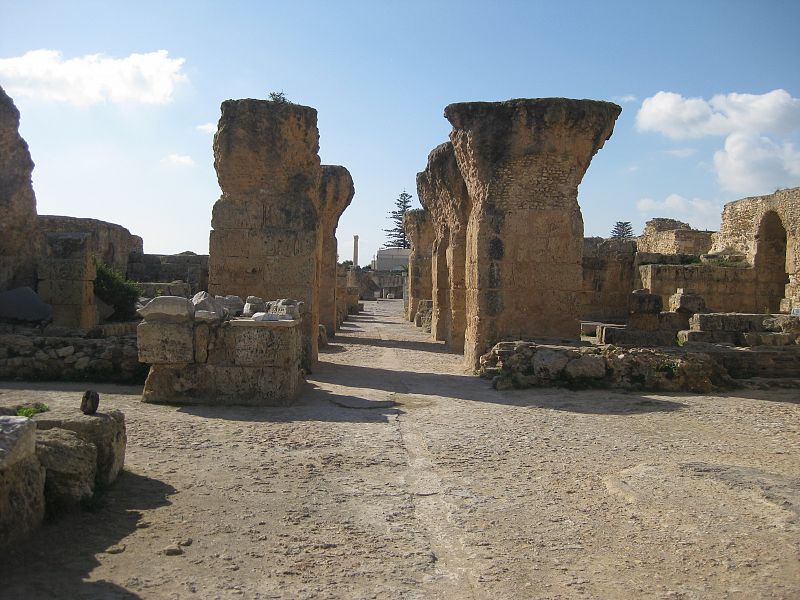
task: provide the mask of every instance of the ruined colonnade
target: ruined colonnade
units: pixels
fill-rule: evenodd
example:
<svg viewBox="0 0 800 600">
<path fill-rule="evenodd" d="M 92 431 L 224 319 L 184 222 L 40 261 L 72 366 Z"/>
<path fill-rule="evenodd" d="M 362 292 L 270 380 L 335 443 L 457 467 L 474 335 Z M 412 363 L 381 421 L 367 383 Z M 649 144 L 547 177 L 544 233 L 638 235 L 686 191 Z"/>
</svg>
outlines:
<svg viewBox="0 0 800 600">
<path fill-rule="evenodd" d="M 497 341 L 537 337 L 580 338 L 577 297 L 582 285 L 583 223 L 576 192 L 593 156 L 610 136 L 621 108 L 614 104 L 600 101 L 548 98 L 491 102 L 461 103 L 446 106 L 445 116 L 453 126 L 449 142 L 431 151 L 426 169 L 417 176 L 419 198 L 437 229 L 432 251 L 433 315 L 432 330 L 436 339 L 445 339 L 453 351 L 464 350 L 466 367 L 477 368 L 479 357 Z"/>
</svg>

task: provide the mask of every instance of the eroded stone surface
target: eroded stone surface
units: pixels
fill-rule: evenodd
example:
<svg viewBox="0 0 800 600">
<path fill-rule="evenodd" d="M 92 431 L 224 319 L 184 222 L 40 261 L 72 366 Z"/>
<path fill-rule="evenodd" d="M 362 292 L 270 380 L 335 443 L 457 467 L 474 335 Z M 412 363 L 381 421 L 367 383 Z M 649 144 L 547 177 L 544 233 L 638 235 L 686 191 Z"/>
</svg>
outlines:
<svg viewBox="0 0 800 600">
<path fill-rule="evenodd" d="M 303 320 L 305 362 L 311 365 L 317 358 L 319 310 L 318 266 L 320 215 L 320 190 L 322 171 L 318 154 L 319 138 L 316 109 L 294 104 L 250 99 L 225 101 L 214 142 L 215 167 L 222 194 L 213 209 L 209 264 L 209 292 L 217 295 L 234 294 L 242 297 L 253 294 L 266 298 L 291 297 L 303 301 L 306 313 Z"/>
<path fill-rule="evenodd" d="M 84 440 L 75 432 L 59 428 L 38 431 L 36 438 L 36 455 L 40 462 L 46 468 L 45 495 L 48 511 L 71 507 L 82 501 L 91 498 L 94 493 L 97 468 L 97 448 L 93 443 Z"/>
<path fill-rule="evenodd" d="M 408 275 L 408 320 L 413 320 L 417 312 L 421 300 L 430 300 L 432 296 L 432 254 L 435 234 L 434 232 L 431 213 L 423 209 L 408 210 L 404 217 L 404 230 L 411 244 L 411 252 L 409 256 Z"/>
<path fill-rule="evenodd" d="M 421 204 L 433 215 L 435 237 L 432 255 L 432 297 L 434 304 L 432 315 L 432 330 L 436 339 L 444 339 L 452 351 L 463 352 L 466 322 L 465 277 L 466 253 L 466 233 L 471 204 L 463 178 L 459 170 L 451 141 L 436 147 L 429 155 L 426 169 L 417 175 L 417 189 Z"/>
<path fill-rule="evenodd" d="M 507 337 L 523 339 L 536 336 L 579 337 L 577 293 L 581 290 L 582 270 L 583 221 L 577 201 L 577 188 L 592 158 L 610 136 L 621 107 L 605 102 L 551 98 L 490 103 L 486 102 L 452 104 L 445 108 L 445 116 L 453 126 L 450 139 L 472 203 L 467 236 L 465 365 L 475 368 L 480 355 L 498 340 Z"/>
<path fill-rule="evenodd" d="M 76 407 L 71 409 L 60 408 L 37 414 L 33 417 L 39 430 L 62 429 L 74 432 L 82 441 L 93 444 L 97 448 L 96 481 L 98 485 L 109 485 L 115 481 L 124 464 L 127 439 L 124 414 L 116 409 L 84 416 Z"/>
<path fill-rule="evenodd" d="M 34 422 L 26 417 L 0 416 L 0 548 L 5 548 L 14 542 L 23 538 L 40 524 L 44 516 L 44 491 L 45 473 L 35 454 L 35 440 L 36 428 Z"/>
<path fill-rule="evenodd" d="M 34 165 L 26 142 L 19 134 L 19 113 L 12 100 L 0 86 L 0 292 L 22 286 L 35 286 L 36 243 L 37 229 L 36 201 L 32 185 L 31 176 Z"/>
<path fill-rule="evenodd" d="M 354 197 L 355 191 L 352 177 L 346 167 L 323 164 L 320 200 L 321 226 L 320 232 L 319 279 L 319 321 L 329 336 L 334 336 L 337 327 L 336 286 L 337 240 L 335 234 L 339 219 Z"/>
</svg>

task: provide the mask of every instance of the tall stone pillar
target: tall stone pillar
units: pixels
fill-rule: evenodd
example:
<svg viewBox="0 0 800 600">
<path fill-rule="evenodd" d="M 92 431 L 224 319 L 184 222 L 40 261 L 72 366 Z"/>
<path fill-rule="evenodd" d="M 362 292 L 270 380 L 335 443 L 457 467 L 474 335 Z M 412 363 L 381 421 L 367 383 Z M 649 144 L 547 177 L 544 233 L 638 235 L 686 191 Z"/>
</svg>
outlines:
<svg viewBox="0 0 800 600">
<path fill-rule="evenodd" d="M 328 337 L 335 336 L 337 323 L 336 294 L 337 240 L 335 234 L 340 216 L 351 202 L 355 192 L 352 178 L 348 170 L 341 166 L 323 165 L 320 201 L 321 219 L 319 273 L 319 305 L 320 323 L 325 326 Z"/>
<path fill-rule="evenodd" d="M 318 154 L 319 142 L 316 110 L 307 106 L 262 100 L 244 99 L 223 101 L 221 108 L 222 113 L 214 139 L 215 168 L 222 195 L 213 207 L 209 263 L 209 292 L 219 295 L 259 296 L 265 299 L 292 298 L 304 302 L 303 314 L 304 366 L 311 366 L 317 358 L 319 311 L 319 294 L 317 262 L 320 222 L 319 211 L 322 171 Z"/>
<path fill-rule="evenodd" d="M 33 288 L 36 283 L 36 261 L 38 244 L 36 202 L 31 180 L 31 176 L 34 165 L 26 142 L 19 134 L 20 115 L 12 100 L 0 86 L 0 291 L 26 286 Z"/>
<path fill-rule="evenodd" d="M 445 116 L 453 126 L 450 137 L 472 204 L 467 232 L 465 365 L 476 369 L 479 357 L 499 340 L 539 337 L 580 338 L 577 298 L 582 284 L 583 223 L 576 191 L 591 160 L 611 134 L 621 108 L 615 104 L 597 101 L 548 98 L 453 104 L 445 108 Z"/>
<path fill-rule="evenodd" d="M 431 259 L 434 235 L 430 213 L 422 209 L 416 209 L 407 211 L 404 219 L 404 230 L 411 244 L 411 252 L 409 256 L 408 281 L 409 298 L 407 319 L 413 320 L 416 313 L 420 300 L 431 299 L 432 285 Z"/>
<path fill-rule="evenodd" d="M 465 290 L 466 231 L 471 205 L 468 193 L 456 160 L 452 143 L 448 142 L 438 146 L 430 153 L 425 171 L 417 175 L 418 194 L 421 202 L 434 216 L 436 237 L 433 261 L 434 281 L 432 328 L 436 339 L 444 339 L 453 352 L 463 352 L 466 317 Z"/>
</svg>

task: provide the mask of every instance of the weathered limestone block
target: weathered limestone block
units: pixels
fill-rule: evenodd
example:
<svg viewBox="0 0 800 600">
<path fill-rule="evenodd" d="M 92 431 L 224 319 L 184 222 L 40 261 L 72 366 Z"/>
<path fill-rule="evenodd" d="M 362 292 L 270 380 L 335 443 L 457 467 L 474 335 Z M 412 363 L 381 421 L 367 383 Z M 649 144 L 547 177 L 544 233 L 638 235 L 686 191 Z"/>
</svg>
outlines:
<svg viewBox="0 0 800 600">
<path fill-rule="evenodd" d="M 75 432 L 57 428 L 39 431 L 36 437 L 36 455 L 40 462 L 46 468 L 45 495 L 48 510 L 66 509 L 92 497 L 94 493 L 97 467 L 97 449 L 95 445 L 80 438 Z"/>
<path fill-rule="evenodd" d="M 194 362 L 194 334 L 195 324 L 191 321 L 182 322 L 152 321 L 141 321 L 137 327 L 138 354 L 139 361 L 148 364 L 163 364 L 186 363 Z"/>
<path fill-rule="evenodd" d="M 577 298 L 582 286 L 581 262 L 583 241 L 583 221 L 577 201 L 577 188 L 591 160 L 611 134 L 621 107 L 605 102 L 551 98 L 488 103 L 463 103 L 446 106 L 445 116 L 453 126 L 450 137 L 472 204 L 467 234 L 465 365 L 477 369 L 479 357 L 497 341 L 508 337 L 519 339 L 541 336 L 580 338 Z"/>
<path fill-rule="evenodd" d="M 417 189 L 421 204 L 433 215 L 435 236 L 432 258 L 432 297 L 434 304 L 432 315 L 432 329 L 435 339 L 444 339 L 451 351 L 462 352 L 464 347 L 464 333 L 466 326 L 466 234 L 471 205 L 468 192 L 456 160 L 452 143 L 447 142 L 438 146 L 429 154 L 426 169 L 417 175 Z"/>
<path fill-rule="evenodd" d="M 411 252 L 409 256 L 408 277 L 409 308 L 410 312 L 409 319 L 416 313 L 421 299 L 430 299 L 432 295 L 432 253 L 434 241 L 434 232 L 431 214 L 423 209 L 413 209 L 405 213 L 404 220 L 404 230 L 411 244 Z"/>
<path fill-rule="evenodd" d="M 636 258 L 636 242 L 630 239 L 605 238 L 584 238 L 584 247 L 582 260 L 583 282 L 582 292 L 579 301 L 581 319 L 602 322 L 627 319 L 628 313 L 627 304 L 630 291 L 640 286 L 636 280 L 638 274 L 634 266 Z"/>
<path fill-rule="evenodd" d="M 34 287 L 36 282 L 37 219 L 36 210 L 36 201 L 32 185 L 31 176 L 34 165 L 26 142 L 19 134 L 19 113 L 12 100 L 0 86 L 0 292 L 22 286 Z"/>
<path fill-rule="evenodd" d="M 0 548 L 4 548 L 21 539 L 41 524 L 44 516 L 45 504 L 44 496 L 45 472 L 35 455 L 35 443 L 36 427 L 33 421 L 24 417 L 0 416 Z"/>
<path fill-rule="evenodd" d="M 669 310 L 675 312 L 679 312 L 691 314 L 707 312 L 705 301 L 703 297 L 692 290 L 682 288 L 678 288 L 676 293 L 669 297 Z"/>
<path fill-rule="evenodd" d="M 83 441 L 92 444 L 97 448 L 96 483 L 101 486 L 109 485 L 115 481 L 124 464 L 127 439 L 124 414 L 116 409 L 91 415 L 84 415 L 77 409 L 56 408 L 52 407 L 50 411 L 37 414 L 33 418 L 39 431 L 57 428 L 72 431 Z"/>
<path fill-rule="evenodd" d="M 321 226 L 320 238 L 321 246 L 318 260 L 319 270 L 319 322 L 324 325 L 328 336 L 334 337 L 337 323 L 336 297 L 337 241 L 335 234 L 339 219 L 354 197 L 355 191 L 351 175 L 347 169 L 341 166 L 323 165 L 320 200 Z"/>
<path fill-rule="evenodd" d="M 303 301 L 306 312 L 303 321 L 305 363 L 309 367 L 317 358 L 319 311 L 318 261 L 320 225 L 320 190 L 322 175 L 319 156 L 319 138 L 316 109 L 289 103 L 247 99 L 224 101 L 214 143 L 215 168 L 222 195 L 213 208 L 209 263 L 209 292 L 216 295 L 235 294 L 242 297 L 253 294 L 266 298 L 291 297 Z"/>
<path fill-rule="evenodd" d="M 255 321 L 248 319 L 237 319 L 223 324 L 202 324 L 209 330 L 201 334 L 214 342 L 204 342 L 205 361 L 185 364 L 153 364 L 145 384 L 143 401 L 153 403 L 194 404 L 286 405 L 293 402 L 300 393 L 303 382 L 301 363 L 303 352 L 303 340 L 300 320 Z M 195 328 L 195 345 L 199 344 L 200 328 Z"/>
<path fill-rule="evenodd" d="M 147 320 L 152 322 L 159 321 L 188 321 L 194 319 L 195 307 L 192 301 L 184 297 L 176 296 L 160 296 L 154 298 L 143 307 L 137 311 L 140 316 Z"/>
</svg>

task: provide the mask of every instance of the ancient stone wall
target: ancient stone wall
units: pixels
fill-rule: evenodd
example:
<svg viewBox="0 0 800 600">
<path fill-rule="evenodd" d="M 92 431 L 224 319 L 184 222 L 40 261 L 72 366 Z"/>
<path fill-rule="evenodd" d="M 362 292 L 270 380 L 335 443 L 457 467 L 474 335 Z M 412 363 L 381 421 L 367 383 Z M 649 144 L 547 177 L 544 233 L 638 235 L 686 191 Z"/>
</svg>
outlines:
<svg viewBox="0 0 800 600">
<path fill-rule="evenodd" d="M 661 296 L 666 304 L 671 295 L 679 288 L 691 289 L 704 298 L 710 310 L 721 312 L 763 312 L 766 307 L 758 305 L 763 301 L 758 292 L 757 272 L 751 268 L 724 267 L 709 265 L 681 265 L 649 264 L 640 266 L 639 270 L 642 286 Z"/>
<path fill-rule="evenodd" d="M 45 237 L 45 252 L 38 265 L 38 294 L 44 302 L 51 305 L 53 310 L 53 325 L 81 329 L 91 329 L 99 322 L 95 303 L 94 286 L 96 271 L 90 233 L 48 233 Z"/>
<path fill-rule="evenodd" d="M 632 290 L 640 287 L 637 271 L 635 267 L 636 253 L 636 242 L 632 240 L 593 238 L 585 238 L 584 243 L 584 253 L 582 258 L 583 284 L 578 298 L 580 319 L 585 320 L 607 322 L 622 321 L 626 319 L 628 314 L 628 296 Z"/>
<path fill-rule="evenodd" d="M 638 251 L 651 253 L 700 255 L 707 254 L 711 249 L 713 231 L 700 231 L 692 229 L 689 224 L 671 219 L 657 218 L 648 221 L 641 236 L 636 239 Z"/>
<path fill-rule="evenodd" d="M 800 187 L 778 191 L 770 195 L 747 198 L 728 203 L 724 207 L 720 232 L 714 236 L 713 253 L 725 253 L 731 249 L 746 255 L 747 261 L 757 270 L 759 312 L 767 305 L 772 313 L 780 309 L 787 313 L 792 307 L 800 307 Z"/>
<path fill-rule="evenodd" d="M 465 365 L 477 369 L 479 356 L 500 340 L 542 336 L 579 338 L 578 297 L 582 284 L 583 221 L 577 201 L 577 188 L 593 156 L 610 136 L 621 108 L 612 103 L 554 98 L 487 103 L 456 103 L 445 108 L 445 117 L 454 125 L 450 137 L 460 171 L 464 179 L 472 204 L 467 234 Z"/>
<path fill-rule="evenodd" d="M 319 323 L 325 326 L 327 335 L 333 338 L 337 327 L 336 292 L 337 248 L 336 230 L 339 219 L 354 197 L 355 191 L 351 175 L 345 167 L 339 166 L 323 165 L 320 201 L 321 224 L 320 239 L 320 254 L 318 259 L 319 273 Z"/>
<path fill-rule="evenodd" d="M 23 378 L 29 380 L 115 382 L 120 383 L 142 383 L 147 368 L 137 361 L 136 335 L 113 335 L 108 337 L 96 338 L 76 335 L 76 332 L 64 332 L 58 335 L 42 335 L 37 329 L 13 328 L 0 331 L 0 379 Z"/>
<path fill-rule="evenodd" d="M 429 155 L 426 169 L 417 175 L 417 185 L 420 202 L 432 214 L 436 234 L 432 259 L 433 293 L 432 329 L 435 339 L 444 339 L 452 351 L 462 352 L 464 348 L 464 335 L 466 327 L 466 255 L 467 227 L 471 204 L 464 180 L 459 170 L 452 143 L 448 142 L 436 147 Z"/>
<path fill-rule="evenodd" d="M 414 319 L 420 300 L 432 299 L 432 255 L 434 240 L 434 232 L 431 213 L 423 209 L 410 210 L 405 214 L 404 225 L 405 233 L 411 244 L 411 252 L 409 257 L 408 276 L 409 310 L 412 314 L 406 314 L 409 321 Z"/>
<path fill-rule="evenodd" d="M 0 292 L 22 286 L 35 287 L 36 279 L 36 257 L 38 246 L 36 211 L 36 201 L 31 180 L 31 176 L 34 165 L 26 143 L 19 134 L 19 113 L 10 97 L 0 87 Z"/>
<path fill-rule="evenodd" d="M 134 281 L 152 283 L 154 288 L 161 287 L 165 295 L 175 295 L 166 290 L 162 284 L 177 281 L 181 281 L 188 285 L 191 295 L 208 288 L 208 255 L 198 255 L 192 252 L 185 252 L 174 255 L 146 254 L 137 253 L 131 254 L 127 269 L 128 278 Z"/>
<path fill-rule="evenodd" d="M 112 267 L 123 275 L 127 274 L 129 260 L 132 254 L 143 254 L 143 242 L 141 237 L 132 234 L 123 226 L 94 219 L 51 215 L 38 215 L 38 229 L 45 235 L 50 232 L 78 232 L 89 233 L 94 254 L 104 263 Z"/>
<path fill-rule="evenodd" d="M 225 101 L 214 142 L 215 167 L 222 194 L 213 209 L 209 264 L 209 292 L 218 295 L 232 294 L 244 297 L 250 294 L 265 298 L 290 297 L 303 301 L 306 313 L 303 318 L 305 357 L 306 364 L 311 365 L 318 358 L 319 292 L 317 263 L 320 221 L 319 212 L 322 171 L 318 154 L 319 142 L 316 109 L 295 104 L 246 99 Z"/>
</svg>

